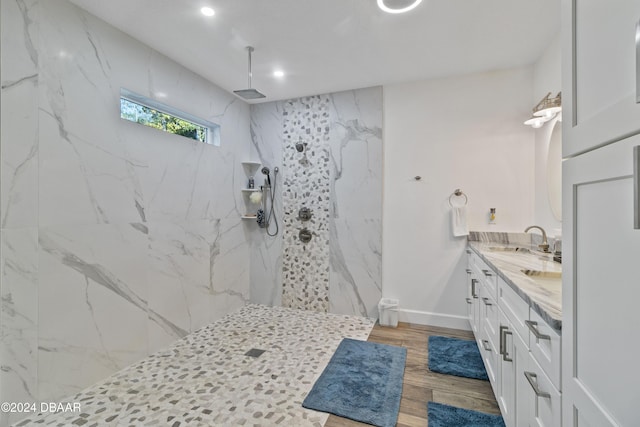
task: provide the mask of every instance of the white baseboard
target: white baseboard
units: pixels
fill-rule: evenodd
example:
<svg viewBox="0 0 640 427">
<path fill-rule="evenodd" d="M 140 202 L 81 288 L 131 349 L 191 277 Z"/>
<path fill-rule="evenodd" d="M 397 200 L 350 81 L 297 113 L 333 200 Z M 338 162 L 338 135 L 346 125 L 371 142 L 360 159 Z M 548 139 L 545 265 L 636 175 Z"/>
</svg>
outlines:
<svg viewBox="0 0 640 427">
<path fill-rule="evenodd" d="M 397 309 L 398 321 L 423 325 L 427 325 L 465 330 L 471 330 L 471 329 L 468 317 L 464 316 L 453 315 L 405 309 Z"/>
</svg>

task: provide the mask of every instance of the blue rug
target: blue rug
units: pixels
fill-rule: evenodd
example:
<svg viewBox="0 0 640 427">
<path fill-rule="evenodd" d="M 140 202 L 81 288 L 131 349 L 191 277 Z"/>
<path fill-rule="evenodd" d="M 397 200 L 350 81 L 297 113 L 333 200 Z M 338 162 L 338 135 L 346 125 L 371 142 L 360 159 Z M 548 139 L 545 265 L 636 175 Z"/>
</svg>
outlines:
<svg viewBox="0 0 640 427">
<path fill-rule="evenodd" d="M 438 336 L 430 336 L 428 343 L 428 367 L 433 372 L 483 380 L 488 380 L 488 378 L 479 350 L 475 341 Z"/>
<path fill-rule="evenodd" d="M 395 427 L 399 411 L 406 356 L 406 348 L 344 338 L 323 372 L 302 404 L 305 408 L 326 412 L 357 421 L 381 427 Z"/>
<path fill-rule="evenodd" d="M 494 415 L 432 402 L 428 402 L 428 427 L 505 427 L 505 423 L 500 415 Z"/>
</svg>

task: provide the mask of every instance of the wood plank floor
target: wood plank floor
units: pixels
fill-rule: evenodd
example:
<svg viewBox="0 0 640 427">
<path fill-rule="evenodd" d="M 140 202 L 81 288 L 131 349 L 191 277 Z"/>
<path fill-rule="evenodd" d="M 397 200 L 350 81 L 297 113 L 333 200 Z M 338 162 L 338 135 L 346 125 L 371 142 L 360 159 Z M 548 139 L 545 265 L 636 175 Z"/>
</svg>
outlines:
<svg viewBox="0 0 640 427">
<path fill-rule="evenodd" d="M 494 414 L 500 414 L 499 409 L 489 382 L 446 375 L 431 372 L 428 368 L 428 352 L 427 343 L 430 335 L 437 335 L 469 339 L 473 339 L 472 333 L 467 331 L 402 323 L 396 328 L 383 327 L 376 324 L 371 333 L 368 341 L 407 347 L 407 357 L 403 383 L 402 397 L 397 427 L 427 427 L 427 402 L 431 401 Z M 368 425 L 336 416 L 331 414 L 324 427 L 357 427 Z"/>
</svg>

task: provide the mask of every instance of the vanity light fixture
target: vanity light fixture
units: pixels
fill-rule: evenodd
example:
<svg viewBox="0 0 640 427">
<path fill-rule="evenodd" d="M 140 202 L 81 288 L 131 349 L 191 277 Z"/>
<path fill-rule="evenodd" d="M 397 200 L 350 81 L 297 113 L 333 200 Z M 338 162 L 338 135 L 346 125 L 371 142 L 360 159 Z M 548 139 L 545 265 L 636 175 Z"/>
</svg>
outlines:
<svg viewBox="0 0 640 427">
<path fill-rule="evenodd" d="M 417 7 L 423 0 L 377 0 L 378 7 L 385 12 L 390 13 L 397 14 L 407 12 Z"/>
<path fill-rule="evenodd" d="M 283 78 L 284 76 L 284 71 L 280 70 L 277 70 L 273 72 L 273 76 L 277 78 Z"/>
<path fill-rule="evenodd" d="M 203 15 L 209 17 L 210 17 L 215 15 L 215 10 L 209 7 L 202 7 L 200 10 Z"/>
<path fill-rule="evenodd" d="M 525 125 L 530 125 L 534 128 L 538 128 L 543 127 L 544 123 L 552 119 L 562 111 L 561 102 L 561 91 L 555 97 L 551 97 L 551 91 L 533 108 L 533 116 L 524 122 Z"/>
<path fill-rule="evenodd" d="M 546 121 L 549 121 L 543 117 L 536 117 L 534 116 L 524 122 L 525 125 L 529 125 L 536 129 L 542 127 Z"/>
</svg>

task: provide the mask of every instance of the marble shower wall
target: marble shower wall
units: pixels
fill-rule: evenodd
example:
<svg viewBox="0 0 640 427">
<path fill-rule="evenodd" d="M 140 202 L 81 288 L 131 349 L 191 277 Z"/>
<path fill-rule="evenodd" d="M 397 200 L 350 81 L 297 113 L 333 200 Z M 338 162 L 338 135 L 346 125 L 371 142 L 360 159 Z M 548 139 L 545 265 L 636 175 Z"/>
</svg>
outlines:
<svg viewBox="0 0 640 427">
<path fill-rule="evenodd" d="M 382 88 L 375 87 L 251 106 L 252 155 L 271 167 L 280 165 L 286 186 L 278 193 L 277 210 L 284 223 L 284 231 L 275 239 L 260 233 L 252 242 L 251 287 L 252 302 L 289 306 L 336 313 L 377 317 L 377 304 L 381 295 L 382 142 Z M 297 219 L 298 208 L 306 205 L 314 210 L 314 219 L 307 225 Z M 311 242 L 305 246 L 297 239 L 297 232 L 305 225 L 315 234 Z M 303 155 L 295 150 L 295 142 L 307 142 L 307 165 Z"/>
<path fill-rule="evenodd" d="M 249 106 L 169 59 L 64 0 L 2 0 L 1 7 L 2 46 L 0 236 L 1 299 L 0 400 L 19 402 L 57 399 L 76 392 L 249 302 L 249 271 L 251 225 L 241 222 L 243 198 L 238 190 L 246 178 L 240 162 L 250 157 Z M 221 146 L 207 145 L 119 119 L 119 95 L 122 87 L 221 125 Z M 13 421 L 4 414 L 0 424 Z"/>
</svg>

